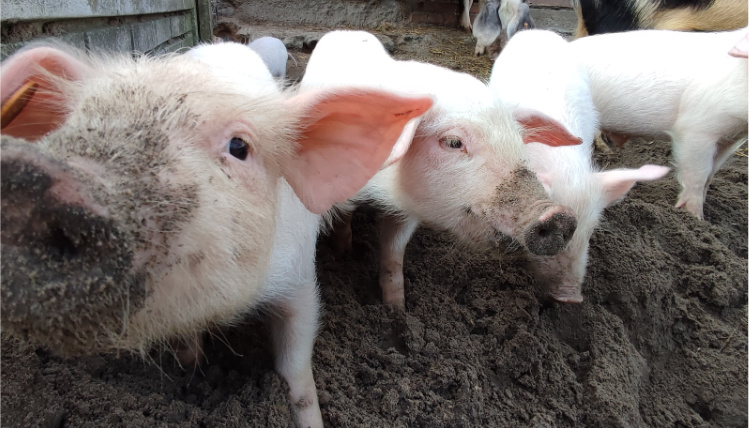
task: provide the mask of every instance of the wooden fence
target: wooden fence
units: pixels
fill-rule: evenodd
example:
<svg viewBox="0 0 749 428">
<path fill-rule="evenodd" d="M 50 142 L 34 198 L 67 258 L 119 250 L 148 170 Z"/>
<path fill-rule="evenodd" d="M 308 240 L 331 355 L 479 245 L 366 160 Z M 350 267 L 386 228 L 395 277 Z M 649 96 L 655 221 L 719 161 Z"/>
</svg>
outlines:
<svg viewBox="0 0 749 428">
<path fill-rule="evenodd" d="M 56 38 L 85 49 L 102 49 L 122 51 L 134 51 L 157 54 L 192 46 L 201 41 L 211 41 L 213 14 L 210 0 L 162 0 L 158 1 L 140 0 L 2 0 L 0 12 L 1 45 L 0 52 L 3 59 L 29 42 L 46 38 Z"/>
</svg>

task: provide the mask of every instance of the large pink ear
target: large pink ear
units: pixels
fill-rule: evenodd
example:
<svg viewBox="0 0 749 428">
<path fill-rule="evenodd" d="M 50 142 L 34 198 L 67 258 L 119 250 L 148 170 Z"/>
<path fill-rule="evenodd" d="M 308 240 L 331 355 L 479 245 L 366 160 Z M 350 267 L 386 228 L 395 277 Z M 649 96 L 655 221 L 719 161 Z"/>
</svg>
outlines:
<svg viewBox="0 0 749 428">
<path fill-rule="evenodd" d="M 408 122 L 426 112 L 433 104 L 431 96 L 405 97 L 377 90 L 351 90 L 297 95 L 289 101 L 291 108 L 298 108 L 301 104 L 306 112 L 299 141 L 298 156 L 284 168 L 284 175 L 296 194 L 309 210 L 315 213 L 322 213 L 338 202 L 343 202 L 356 193 L 381 167 L 390 154 Z"/>
<path fill-rule="evenodd" d="M 35 140 L 60 126 L 64 119 L 65 112 L 60 109 L 61 94 L 50 81 L 47 74 L 71 80 L 80 80 L 89 67 L 68 54 L 50 47 L 39 47 L 19 52 L 3 62 L 0 72 L 0 98 L 2 105 L 2 133 L 30 140 Z"/>
<path fill-rule="evenodd" d="M 637 169 L 618 169 L 596 173 L 596 177 L 602 181 L 607 204 L 610 204 L 623 198 L 638 181 L 650 181 L 662 178 L 671 170 L 667 167 L 655 165 L 645 165 Z"/>
<path fill-rule="evenodd" d="M 545 144 L 551 146 L 563 146 L 576 145 L 582 143 L 581 139 L 571 134 L 562 124 L 548 116 L 536 110 L 524 109 L 521 108 L 514 111 L 514 118 L 524 127 L 526 131 L 523 136 L 523 140 L 525 144 L 533 142 Z"/>
</svg>

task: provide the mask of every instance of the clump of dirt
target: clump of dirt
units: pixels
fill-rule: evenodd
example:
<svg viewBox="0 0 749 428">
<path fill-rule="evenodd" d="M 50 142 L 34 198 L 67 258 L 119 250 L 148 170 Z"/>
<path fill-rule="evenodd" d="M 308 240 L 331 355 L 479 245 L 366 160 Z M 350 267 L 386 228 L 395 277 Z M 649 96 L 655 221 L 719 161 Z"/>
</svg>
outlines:
<svg viewBox="0 0 749 428">
<path fill-rule="evenodd" d="M 536 285 L 526 261 L 521 258 L 504 260 L 462 249 L 446 234 L 425 229 L 416 233 L 405 254 L 406 312 L 382 306 L 378 281 L 377 212 L 366 207 L 358 210 L 353 220 L 354 252 L 337 260 L 325 238 L 318 244 L 318 274 L 324 310 L 312 364 L 326 426 L 363 427 L 487 427 L 525 426 L 588 427 L 630 426 L 717 427 L 747 426 L 747 157 L 735 154 L 717 174 L 707 193 L 704 222 L 674 207 L 679 188 L 673 172 L 662 180 L 637 185 L 624 201 L 606 210 L 603 222 L 592 237 L 583 304 L 568 305 L 551 302 Z M 212 333 L 206 349 L 207 362 L 197 371 L 183 371 L 168 352 L 152 351 L 149 362 L 129 354 L 63 359 L 48 350 L 2 335 L 2 414 L 4 427 L 197 427 L 228 426 L 291 427 L 291 412 L 285 383 L 274 370 L 267 332 L 261 319 Z M 669 164 L 672 149 L 668 143 L 630 141 L 621 150 L 597 155 L 596 161 L 605 168 L 638 167 L 646 163 Z M 395 45 L 397 58 L 413 58 L 448 65 L 455 60 L 466 70 L 474 59 L 462 47 L 463 33 L 440 29 L 440 34 L 455 34 L 455 44 L 415 54 Z M 300 61 L 306 54 L 292 52 Z"/>
</svg>

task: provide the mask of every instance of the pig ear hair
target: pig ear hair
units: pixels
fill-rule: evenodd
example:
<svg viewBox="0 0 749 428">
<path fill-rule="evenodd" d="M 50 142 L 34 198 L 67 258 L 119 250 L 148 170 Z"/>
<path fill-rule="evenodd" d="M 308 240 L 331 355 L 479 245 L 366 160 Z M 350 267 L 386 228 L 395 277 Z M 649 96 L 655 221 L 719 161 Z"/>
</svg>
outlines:
<svg viewBox="0 0 749 428">
<path fill-rule="evenodd" d="M 343 202 L 356 193 L 382 166 L 397 143 L 401 144 L 399 151 L 407 150 L 410 139 L 399 141 L 409 121 L 425 113 L 433 103 L 432 98 L 427 96 L 401 96 L 379 90 L 358 90 L 317 92 L 297 95 L 286 102 L 291 109 L 302 108 L 304 112 L 298 142 L 297 156 L 284 167 L 284 175 L 296 194 L 309 210 L 315 213 L 322 213 L 338 202 Z"/>
<path fill-rule="evenodd" d="M 525 144 L 535 142 L 545 144 L 553 147 L 575 145 L 582 143 L 582 139 L 573 135 L 560 123 L 554 119 L 538 111 L 529 109 L 519 108 L 514 111 L 514 117 L 524 129 L 523 138 Z"/>
<path fill-rule="evenodd" d="M 0 83 L 0 98 L 2 106 L 2 133 L 30 140 L 35 140 L 60 126 L 64 119 L 65 113 L 62 108 L 62 94 L 59 87 L 60 80 L 81 80 L 90 67 L 71 55 L 55 47 L 45 46 L 37 46 L 21 50 L 3 62 L 0 72 L 2 76 Z"/>
<path fill-rule="evenodd" d="M 597 178 L 602 182 L 607 205 L 617 202 L 624 198 L 631 188 L 639 181 L 652 181 L 663 177 L 669 172 L 670 168 L 663 166 L 647 164 L 637 169 L 618 169 L 596 173 Z"/>
</svg>

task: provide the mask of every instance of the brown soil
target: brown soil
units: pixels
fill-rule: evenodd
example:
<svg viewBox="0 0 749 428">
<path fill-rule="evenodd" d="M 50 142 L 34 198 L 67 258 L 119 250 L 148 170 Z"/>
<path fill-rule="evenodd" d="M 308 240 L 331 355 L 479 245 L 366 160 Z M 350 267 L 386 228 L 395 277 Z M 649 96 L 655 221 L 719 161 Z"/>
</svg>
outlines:
<svg viewBox="0 0 749 428">
<path fill-rule="evenodd" d="M 679 187 L 672 172 L 660 181 L 638 185 L 623 202 L 609 208 L 592 241 L 583 304 L 567 305 L 549 301 L 538 288 L 524 260 L 497 260 L 461 249 L 447 234 L 421 229 L 408 246 L 405 268 L 407 309 L 405 313 L 381 305 L 377 276 L 376 211 L 361 208 L 354 217 L 354 253 L 337 261 L 325 239 L 318 244 L 318 272 L 324 310 L 313 362 L 322 411 L 327 427 L 658 427 L 747 426 L 747 159 L 745 154 L 733 156 L 715 178 L 707 194 L 705 222 L 673 207 Z M 197 371 L 183 372 L 168 352 L 153 351 L 148 362 L 135 355 L 100 355 L 76 359 L 61 359 L 51 351 L 2 335 L 2 425 L 10 427 L 291 427 L 291 410 L 286 395 L 287 385 L 274 370 L 263 320 L 248 320 L 245 325 L 213 332 L 206 348 L 207 362 Z M 414 29 L 404 36 L 420 38 L 417 42 L 396 43 L 396 56 L 421 59 L 466 70 L 486 79 L 490 60 L 470 57 L 473 46 L 467 34 L 445 29 Z M 603 167 L 638 167 L 645 163 L 669 164 L 671 153 L 669 144 L 630 141 L 620 150 L 596 158 Z M 289 65 L 289 77 L 298 77 L 309 55 L 293 50 L 299 66 Z"/>
</svg>

